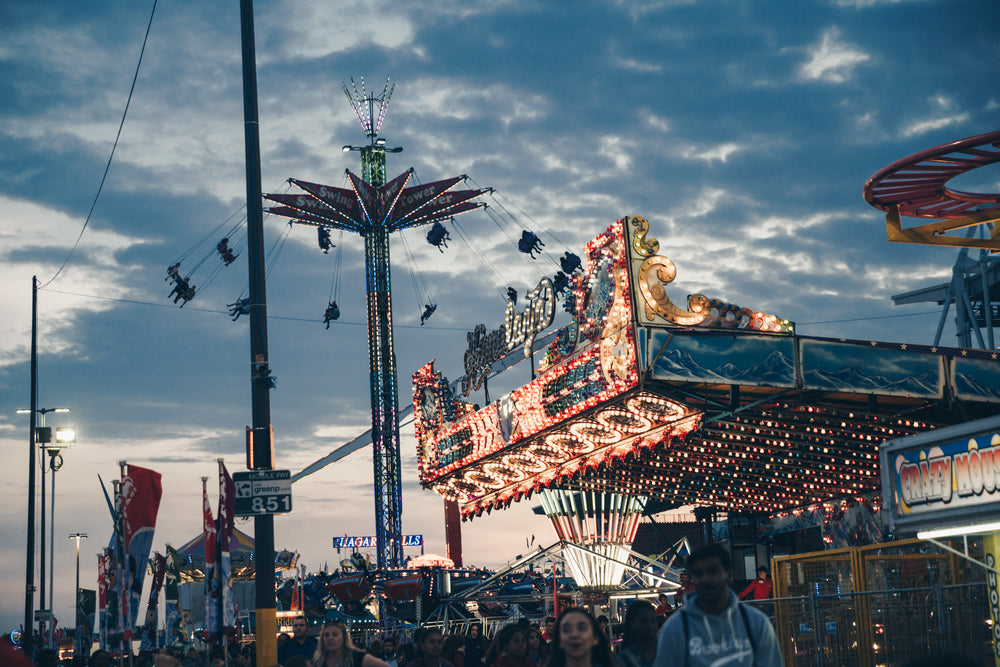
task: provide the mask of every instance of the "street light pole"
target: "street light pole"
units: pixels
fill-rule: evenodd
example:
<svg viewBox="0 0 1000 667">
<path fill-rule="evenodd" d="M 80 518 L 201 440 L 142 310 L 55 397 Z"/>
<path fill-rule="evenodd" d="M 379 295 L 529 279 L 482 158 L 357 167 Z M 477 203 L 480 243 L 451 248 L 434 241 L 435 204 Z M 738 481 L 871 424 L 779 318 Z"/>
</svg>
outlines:
<svg viewBox="0 0 1000 667">
<path fill-rule="evenodd" d="M 51 431 L 45 427 L 45 415 L 50 412 L 70 412 L 70 408 L 36 408 L 37 383 L 33 372 L 32 377 L 32 407 L 27 409 L 17 409 L 16 414 L 31 414 L 31 444 L 29 467 L 28 547 L 29 551 L 28 562 L 28 572 L 26 580 L 26 607 L 33 607 L 34 515 L 34 468 L 37 446 L 51 443 Z M 45 607 L 45 537 L 45 468 L 44 457 L 41 458 L 41 485 L 40 572 L 40 606 Z M 32 625 L 33 609 L 28 608 L 25 615 L 26 619 L 25 629 L 26 635 L 25 654 L 30 656 L 33 649 Z M 39 618 L 38 623 L 40 638 L 44 630 L 44 616 Z M 32 355 L 34 359 L 35 344 L 33 332 Z M 36 424 L 35 414 L 40 415 L 40 424 Z M 51 567 L 50 569 L 50 589 L 51 587 Z"/>
<path fill-rule="evenodd" d="M 75 624 L 75 633 L 74 662 L 80 663 L 79 656 L 82 656 L 83 650 L 83 641 L 81 633 L 80 598 L 80 586 L 79 582 L 80 574 L 80 540 L 88 537 L 86 533 L 74 533 L 69 535 L 69 539 L 75 539 L 76 543 L 76 571 L 75 594 L 75 613 L 76 617 Z"/>
<path fill-rule="evenodd" d="M 49 466 L 52 474 L 50 513 L 50 547 L 49 570 L 49 606 L 50 614 L 54 608 L 53 600 L 54 588 L 54 537 L 55 515 L 54 511 L 55 499 L 55 473 L 62 467 L 63 461 L 61 450 L 75 441 L 75 427 L 58 427 L 55 431 L 55 444 L 46 448 L 46 452 L 49 456 Z M 49 648 L 55 648 L 55 638 L 54 616 L 50 628 Z"/>
<path fill-rule="evenodd" d="M 50 523 L 50 535 L 49 543 L 50 547 L 49 562 L 49 585 L 48 589 L 49 595 L 48 602 L 48 608 L 51 614 L 54 607 L 53 603 L 54 583 L 54 520 L 55 514 L 54 510 L 55 496 L 55 473 L 62 465 L 62 458 L 58 448 L 53 449 L 47 449 L 46 452 L 49 456 L 49 467 L 51 471 L 51 482 Z M 55 646 L 55 633 L 54 622 L 50 621 L 50 629 L 48 645 L 51 649 Z"/>
</svg>

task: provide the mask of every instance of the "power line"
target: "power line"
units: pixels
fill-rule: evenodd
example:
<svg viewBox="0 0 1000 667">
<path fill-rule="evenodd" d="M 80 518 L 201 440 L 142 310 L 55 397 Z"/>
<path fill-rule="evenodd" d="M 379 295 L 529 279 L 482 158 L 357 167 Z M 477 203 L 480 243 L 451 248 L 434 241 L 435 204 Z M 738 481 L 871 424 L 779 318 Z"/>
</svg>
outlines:
<svg viewBox="0 0 1000 667">
<path fill-rule="evenodd" d="M 152 22 L 158 0 L 154 0 L 153 5 L 133 79 L 116 137 L 96 194 L 82 228 L 74 244 L 63 263 L 53 276 L 40 288 L 45 288 L 57 278 L 68 263 L 78 246 L 89 223 L 106 180 L 122 131 L 136 84 L 144 52 L 150 31 Z"/>
<path fill-rule="evenodd" d="M 888 319 L 918 316 L 932 314 L 938 314 L 938 311 L 924 311 L 926 312 L 899 314 L 894 315 L 874 316 L 835 320 L 808 322 L 795 322 L 796 327 L 803 326 L 838 323 L 878 320 L 881 319 Z"/>
<path fill-rule="evenodd" d="M 94 295 L 47 288 L 47 292 L 85 298 L 161 308 L 168 308 L 180 310 L 173 305 L 132 299 L 127 299 L 98 295 Z M 468 331 L 467 327 L 426 326 L 394 324 L 394 328 L 429 330 L 456 331 Z M 268 314 L 268 319 L 321 323 L 321 319 Z M 189 307 L 188 311 L 194 311 L 212 313 L 230 314 L 228 310 L 220 310 L 208 308 Z M 367 322 L 338 320 L 337 326 L 367 326 Z"/>
</svg>

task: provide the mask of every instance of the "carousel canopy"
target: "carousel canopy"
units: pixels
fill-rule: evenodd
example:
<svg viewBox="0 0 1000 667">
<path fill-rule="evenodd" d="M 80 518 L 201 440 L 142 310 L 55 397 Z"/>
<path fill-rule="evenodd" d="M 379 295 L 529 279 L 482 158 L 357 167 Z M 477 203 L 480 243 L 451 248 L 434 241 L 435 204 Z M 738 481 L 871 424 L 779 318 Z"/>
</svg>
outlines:
<svg viewBox="0 0 1000 667">
<path fill-rule="evenodd" d="M 659 242 L 646 236 L 648 225 L 642 218 L 627 216 L 585 246 L 583 271 L 575 276 L 563 304 L 574 320 L 558 331 L 531 381 L 481 408 L 450 390 L 450 383 L 428 363 L 414 374 L 414 408 L 421 484 L 460 504 L 464 519 L 502 508 L 546 489 L 645 497 L 661 506 L 704 505 L 737 512 L 774 513 L 833 499 L 879 493 L 878 447 L 884 441 L 993 414 L 1000 408 L 1000 368 L 996 351 L 798 336 L 788 320 L 697 293 L 688 297 L 686 308 L 672 302 L 665 288 L 677 275 L 672 261 L 657 254 Z M 490 333 L 482 325 L 469 335 L 463 394 L 476 389 L 498 360 L 522 347 L 528 357 L 535 337 L 551 323 L 557 295 L 545 278 L 520 312 L 509 304 L 504 324 Z"/>
</svg>

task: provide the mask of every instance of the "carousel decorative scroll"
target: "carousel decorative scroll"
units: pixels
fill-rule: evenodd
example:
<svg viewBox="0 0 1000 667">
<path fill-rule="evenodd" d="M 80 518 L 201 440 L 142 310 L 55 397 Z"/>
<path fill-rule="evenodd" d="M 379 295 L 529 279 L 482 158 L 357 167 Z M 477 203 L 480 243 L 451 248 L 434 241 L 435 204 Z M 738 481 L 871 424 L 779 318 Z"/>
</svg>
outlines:
<svg viewBox="0 0 1000 667">
<path fill-rule="evenodd" d="M 656 254 L 659 249 L 659 243 L 657 239 L 651 237 L 647 240 L 646 236 L 649 226 L 647 221 L 643 218 L 639 216 L 626 216 L 626 222 L 638 230 L 633 234 L 633 248 L 637 254 L 644 257 L 648 257 Z"/>
<path fill-rule="evenodd" d="M 639 287 L 645 302 L 646 319 L 651 321 L 656 314 L 672 323 L 684 326 L 692 326 L 702 323 L 708 315 L 707 300 L 703 295 L 695 295 L 688 301 L 692 311 L 685 310 L 675 305 L 667 294 L 664 286 L 673 281 L 676 276 L 676 267 L 670 259 L 660 256 L 652 256 L 645 260 L 640 267 L 638 275 Z M 651 285 L 650 280 L 654 281 Z"/>
</svg>

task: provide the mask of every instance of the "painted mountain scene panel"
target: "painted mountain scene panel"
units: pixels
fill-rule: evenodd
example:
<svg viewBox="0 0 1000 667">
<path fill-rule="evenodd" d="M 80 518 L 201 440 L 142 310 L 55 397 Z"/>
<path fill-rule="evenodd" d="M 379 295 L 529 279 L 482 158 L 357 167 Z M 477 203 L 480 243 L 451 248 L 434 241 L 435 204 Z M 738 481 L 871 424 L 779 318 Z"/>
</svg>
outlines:
<svg viewBox="0 0 1000 667">
<path fill-rule="evenodd" d="M 973 400 L 1000 401 L 1000 361 L 988 359 L 955 358 L 953 362 L 953 374 L 956 397 L 965 400 Z"/>
<path fill-rule="evenodd" d="M 800 339 L 800 352 L 804 388 L 851 393 L 872 393 L 884 395 L 936 398 L 943 396 L 945 378 L 943 370 L 943 357 L 937 355 L 884 349 L 836 342 Z"/>
<path fill-rule="evenodd" d="M 652 370 L 654 379 L 785 387 L 795 387 L 794 352 L 794 340 L 790 337 L 766 336 L 688 336 L 674 335 L 664 350 L 655 360 Z M 655 331 L 651 335 L 650 351 L 655 355 L 667 338 L 668 332 Z"/>
</svg>

